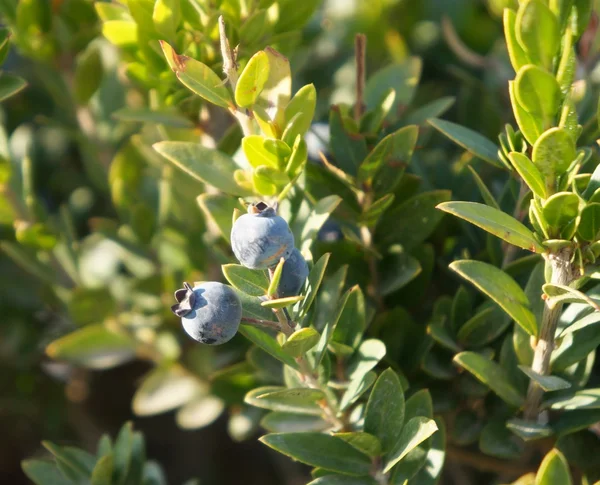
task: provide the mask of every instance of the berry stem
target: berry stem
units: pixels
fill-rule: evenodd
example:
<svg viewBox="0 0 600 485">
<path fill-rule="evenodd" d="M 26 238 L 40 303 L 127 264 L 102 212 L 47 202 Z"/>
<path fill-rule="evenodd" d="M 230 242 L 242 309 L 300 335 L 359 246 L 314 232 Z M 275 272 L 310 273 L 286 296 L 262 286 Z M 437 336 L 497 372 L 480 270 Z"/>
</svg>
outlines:
<svg viewBox="0 0 600 485">
<path fill-rule="evenodd" d="M 279 322 L 259 319 L 249 318 L 243 317 L 241 321 L 243 323 L 256 326 L 270 328 L 277 331 L 283 331 Z"/>
</svg>

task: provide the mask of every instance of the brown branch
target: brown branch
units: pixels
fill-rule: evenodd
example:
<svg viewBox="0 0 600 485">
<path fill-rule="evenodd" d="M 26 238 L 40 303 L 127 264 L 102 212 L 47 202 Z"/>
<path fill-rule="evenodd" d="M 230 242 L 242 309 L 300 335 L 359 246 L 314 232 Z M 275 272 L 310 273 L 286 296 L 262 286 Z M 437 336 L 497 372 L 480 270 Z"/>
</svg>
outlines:
<svg viewBox="0 0 600 485">
<path fill-rule="evenodd" d="M 356 70 L 356 99 L 354 107 L 354 119 L 358 122 L 364 112 L 365 107 L 364 98 L 365 81 L 366 73 L 366 36 L 363 34 L 357 34 L 355 37 L 355 48 Z"/>
</svg>

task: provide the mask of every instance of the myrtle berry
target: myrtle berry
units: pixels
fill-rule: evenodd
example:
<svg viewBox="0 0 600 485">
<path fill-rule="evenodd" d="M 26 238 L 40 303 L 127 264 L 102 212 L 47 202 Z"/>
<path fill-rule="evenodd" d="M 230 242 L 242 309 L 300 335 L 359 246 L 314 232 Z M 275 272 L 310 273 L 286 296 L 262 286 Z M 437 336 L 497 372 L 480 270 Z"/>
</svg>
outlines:
<svg viewBox="0 0 600 485">
<path fill-rule="evenodd" d="M 241 264 L 252 269 L 266 269 L 276 265 L 282 256 L 286 260 L 294 248 L 294 237 L 286 221 L 276 214 L 276 209 L 262 202 L 249 206 L 248 213 L 239 217 L 233 225 L 231 236 L 231 243 L 234 254 Z"/>
<path fill-rule="evenodd" d="M 290 256 L 285 262 L 282 271 L 280 280 L 277 291 L 280 298 L 295 296 L 299 295 L 309 273 L 309 269 L 306 261 L 298 249 L 294 248 Z"/>
<path fill-rule="evenodd" d="M 211 345 L 220 345 L 230 340 L 237 333 L 242 315 L 242 306 L 239 297 L 231 287 L 217 282 L 200 282 L 192 288 L 188 283 L 184 283 L 185 288 L 175 291 L 175 297 L 178 303 L 171 307 L 173 313 L 180 317 L 186 333 L 199 342 Z"/>
</svg>

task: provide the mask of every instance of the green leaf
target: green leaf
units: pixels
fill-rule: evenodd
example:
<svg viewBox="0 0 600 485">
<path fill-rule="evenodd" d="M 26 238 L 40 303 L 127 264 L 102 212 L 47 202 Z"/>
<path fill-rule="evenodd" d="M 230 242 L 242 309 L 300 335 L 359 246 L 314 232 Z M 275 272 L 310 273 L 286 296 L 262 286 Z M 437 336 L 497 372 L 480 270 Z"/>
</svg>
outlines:
<svg viewBox="0 0 600 485">
<path fill-rule="evenodd" d="M 566 303 L 580 303 L 591 306 L 593 308 L 598 309 L 599 305 L 591 298 L 580 291 L 565 285 L 561 285 L 549 283 L 542 286 L 543 291 L 548 298 L 547 304 L 552 308 L 559 304 Z"/>
<path fill-rule="evenodd" d="M 542 2 L 538 0 L 530 0 L 521 4 L 516 17 L 516 33 L 517 39 L 521 47 L 527 52 L 528 56 L 534 64 L 540 63 L 547 69 L 552 69 L 553 58 L 558 52 L 561 35 L 560 34 L 558 21 L 550 9 Z"/>
<path fill-rule="evenodd" d="M 559 450 L 553 448 L 545 457 L 536 475 L 535 485 L 571 485 L 572 482 L 568 464 L 565 458 Z"/>
<path fill-rule="evenodd" d="M 285 108 L 284 114 L 287 125 L 281 138 L 287 143 L 292 145 L 298 135 L 304 136 L 310 127 L 314 116 L 317 100 L 317 95 L 316 90 L 313 84 L 308 84 L 299 89 Z"/>
<path fill-rule="evenodd" d="M 273 411 L 290 412 L 302 414 L 321 415 L 322 410 L 317 402 L 326 398 L 322 390 L 306 388 L 300 388 L 292 389 L 272 387 L 262 387 L 253 390 L 246 394 L 244 401 L 254 406 Z"/>
<path fill-rule="evenodd" d="M 334 436 L 342 439 L 361 452 L 371 457 L 378 457 L 381 453 L 381 445 L 378 439 L 374 436 L 368 433 L 362 432 L 343 432 L 341 433 L 336 433 Z"/>
<path fill-rule="evenodd" d="M 553 424 L 552 428 L 556 434 L 559 437 L 574 433 L 578 431 L 586 429 L 596 424 L 600 421 L 600 409 L 582 409 L 584 410 L 566 411 L 562 412 L 558 418 Z"/>
<path fill-rule="evenodd" d="M 133 411 L 139 416 L 148 416 L 165 412 L 178 407 L 188 402 L 202 389 L 200 384 L 196 377 L 179 367 L 168 365 L 158 367 L 146 375 L 140 386 L 133 397 L 132 406 Z"/>
<path fill-rule="evenodd" d="M 541 68 L 533 65 L 526 65 L 519 70 L 515 79 L 514 84 L 515 94 L 519 104 L 531 115 L 535 118 L 539 119 L 544 129 L 549 128 L 554 125 L 554 117 L 558 112 L 561 93 L 558 83 L 553 75 Z"/>
<path fill-rule="evenodd" d="M 353 350 L 359 344 L 366 327 L 366 311 L 364 295 L 360 287 L 356 285 L 349 291 L 346 303 L 339 318 L 338 324 L 335 327 L 332 339 L 336 342 L 349 346 Z"/>
<path fill-rule="evenodd" d="M 194 128 L 194 123 L 188 118 L 179 113 L 165 110 L 155 110 L 147 108 L 139 108 L 135 109 L 131 108 L 122 108 L 112 112 L 112 117 L 121 121 L 132 122 L 137 122 L 153 124 L 159 124 L 176 128 Z"/>
<path fill-rule="evenodd" d="M 453 358 L 454 362 L 473 374 L 478 380 L 487 386 L 507 403 L 512 406 L 519 407 L 523 404 L 524 398 L 511 382 L 503 367 L 498 364 L 475 352 L 463 352 L 458 354 Z"/>
<path fill-rule="evenodd" d="M 309 327 L 300 329 L 292 334 L 282 346 L 283 350 L 294 357 L 299 357 L 304 354 L 318 343 L 320 336 L 318 332 L 312 328 Z"/>
<path fill-rule="evenodd" d="M 402 63 L 391 64 L 379 70 L 369 77 L 366 84 L 364 96 L 368 110 L 374 110 L 382 98 L 384 94 L 388 93 L 390 88 L 394 89 L 396 93 L 394 102 L 389 112 L 389 118 L 393 118 L 397 116 L 399 106 L 405 106 L 409 105 L 413 97 L 421 75 L 422 65 L 421 59 L 417 57 L 411 57 Z"/>
<path fill-rule="evenodd" d="M 446 455 L 445 449 L 446 433 L 444 422 L 440 417 L 435 419 L 438 429 L 433 435 L 431 439 L 431 446 L 427 453 L 426 463 L 417 474 L 412 482 L 417 485 L 436 485 L 440 480 Z"/>
<path fill-rule="evenodd" d="M 542 375 L 534 371 L 530 367 L 519 365 L 518 368 L 532 380 L 536 382 L 543 390 L 547 392 L 565 389 L 571 387 L 571 384 L 567 381 L 563 379 L 556 376 L 546 375 Z"/>
<path fill-rule="evenodd" d="M 65 485 L 65 476 L 59 471 L 54 462 L 30 459 L 21 462 L 21 466 L 25 475 L 37 485 Z"/>
<path fill-rule="evenodd" d="M 342 200 L 338 195 L 330 195 L 319 200 L 312 210 L 306 221 L 302 230 L 301 238 L 302 242 L 301 251 L 305 251 L 309 250 L 315 237 L 320 229 L 340 203 Z"/>
<path fill-rule="evenodd" d="M 218 106 L 229 109 L 233 109 L 233 103 L 229 91 L 217 74 L 204 64 L 187 56 L 177 54 L 171 46 L 166 42 L 160 41 L 162 49 L 169 66 L 175 73 L 178 79 L 189 89 L 204 99 Z"/>
<path fill-rule="evenodd" d="M 389 472 L 395 464 L 401 461 L 406 455 L 438 430 L 437 424 L 431 419 L 423 417 L 413 417 L 404 426 L 396 443 L 386 456 L 383 469 L 384 473 Z"/>
<path fill-rule="evenodd" d="M 27 85 L 26 81 L 20 77 L 5 73 L 0 74 L 0 102 L 10 97 L 24 89 Z"/>
<path fill-rule="evenodd" d="M 544 199 L 547 197 L 544 179 L 542 174 L 536 165 L 524 154 L 517 152 L 509 152 L 509 158 L 513 166 L 530 189 L 535 195 Z"/>
<path fill-rule="evenodd" d="M 213 194 L 203 193 L 198 196 L 196 200 L 206 219 L 213 222 L 218 229 L 225 240 L 229 243 L 232 227 L 232 214 L 238 206 L 237 200 L 225 194 Z"/>
<path fill-rule="evenodd" d="M 250 165 L 255 168 L 265 165 L 275 169 L 280 170 L 284 164 L 284 158 L 279 151 L 272 146 L 267 144 L 267 139 L 260 135 L 251 135 L 245 137 L 242 141 L 242 148 Z"/>
<path fill-rule="evenodd" d="M 118 47 L 127 49 L 128 48 L 132 48 L 138 44 L 138 28 L 135 22 L 127 20 L 110 20 L 104 22 L 102 26 L 102 34 L 113 44 Z"/>
<path fill-rule="evenodd" d="M 152 16 L 154 27 L 159 34 L 169 39 L 174 39 L 181 20 L 181 15 L 180 0 L 156 0 Z"/>
<path fill-rule="evenodd" d="M 304 300 L 300 303 L 300 307 L 298 313 L 299 318 L 304 318 L 308 312 L 316 296 L 324 276 L 331 253 L 326 253 L 315 263 L 308 276 Z"/>
<path fill-rule="evenodd" d="M 270 434 L 259 438 L 263 443 L 279 452 L 308 465 L 353 476 L 363 476 L 369 474 L 371 467 L 371 459 L 340 438 L 319 433 L 309 432 L 311 433 L 286 433 Z"/>
<path fill-rule="evenodd" d="M 297 295 L 299 296 L 294 296 L 282 298 L 267 300 L 261 303 L 261 306 L 272 309 L 284 308 L 293 305 L 298 302 L 304 299 L 304 295 Z"/>
<path fill-rule="evenodd" d="M 74 84 L 74 93 L 78 103 L 83 104 L 87 103 L 100 86 L 103 75 L 103 65 L 99 45 L 92 43 L 76 57 L 75 63 Z M 0 77 L 1 83 L 2 77 Z"/>
<path fill-rule="evenodd" d="M 239 332 L 245 337 L 266 352 L 280 361 L 297 370 L 298 369 L 298 365 L 294 358 L 284 351 L 275 339 L 265 332 L 255 327 L 241 324 Z"/>
<path fill-rule="evenodd" d="M 95 324 L 75 331 L 50 343 L 46 349 L 46 353 L 53 359 L 64 360 L 74 364 L 94 369 L 104 369 L 114 367 L 132 359 L 135 355 L 136 345 L 130 338 L 125 335 L 113 332 L 101 324 Z"/>
<path fill-rule="evenodd" d="M 488 139 L 476 132 L 458 124 L 444 120 L 435 118 L 428 120 L 428 123 L 447 137 L 477 157 L 497 167 L 504 167 L 498 158 L 498 153 L 499 147 Z"/>
<path fill-rule="evenodd" d="M 450 109 L 457 98 L 450 96 L 445 96 L 430 102 L 410 113 L 404 121 L 408 125 L 414 124 L 415 125 L 424 125 L 429 119 L 438 117 L 445 113 L 449 109 Z"/>
<path fill-rule="evenodd" d="M 485 203 L 491 207 L 498 209 L 501 209 L 494 197 L 489 190 L 481 178 L 477 173 L 474 168 L 470 165 L 468 165 L 468 169 L 469 169 L 475 181 L 481 195 Z"/>
<path fill-rule="evenodd" d="M 543 120 L 530 114 L 520 103 L 516 93 L 517 89 L 515 81 L 509 81 L 509 93 L 511 104 L 513 108 L 514 115 L 519 127 L 525 138 L 530 145 L 534 144 L 544 130 Z"/>
<path fill-rule="evenodd" d="M 404 395 L 400 380 L 395 372 L 390 369 L 386 369 L 378 378 L 372 390 L 366 407 L 365 416 L 364 431 L 376 436 L 380 440 L 382 447 L 382 452 L 387 453 L 395 445 L 399 435 L 403 428 L 405 408 Z"/>
<path fill-rule="evenodd" d="M 571 333 L 574 333 L 591 326 L 596 326 L 600 320 L 600 312 L 594 312 L 589 314 L 565 327 L 559 335 L 560 339 L 561 338 Z"/>
<path fill-rule="evenodd" d="M 384 258 L 381 263 L 381 281 L 379 287 L 379 291 L 382 296 L 386 296 L 404 287 L 418 276 L 422 272 L 422 267 L 417 259 L 409 255 L 406 251 L 402 250 L 401 252 L 393 253 Z"/>
<path fill-rule="evenodd" d="M 427 325 L 427 333 L 439 344 L 443 347 L 453 352 L 459 352 L 461 348 L 454 340 L 453 336 L 451 335 L 446 326 L 442 321 L 435 321 Z"/>
<path fill-rule="evenodd" d="M 520 222 L 511 216 L 497 209 L 483 204 L 472 202 L 453 201 L 439 204 L 437 208 L 461 218 L 514 245 L 533 252 L 542 253 L 546 250 L 535 238 L 532 232 Z"/>
<path fill-rule="evenodd" d="M 511 321 L 509 317 L 502 312 L 499 308 L 494 305 L 485 307 L 461 326 L 457 334 L 458 342 L 466 348 L 478 347 L 482 347 L 493 341 L 496 338 L 509 326 Z"/>
<path fill-rule="evenodd" d="M 320 477 L 315 480 L 310 482 L 308 485 L 377 485 L 377 482 L 372 478 L 367 476 L 361 477 L 351 477 L 340 475 L 329 475 Z"/>
<path fill-rule="evenodd" d="M 360 165 L 368 154 L 367 144 L 363 135 L 349 132 L 344 125 L 341 113 L 338 106 L 333 106 L 330 112 L 329 124 L 330 128 L 330 145 L 337 167 L 350 176 L 356 176 Z"/>
<path fill-rule="evenodd" d="M 546 438 L 555 434 L 550 426 L 532 421 L 526 421 L 522 419 L 514 418 L 507 422 L 506 427 L 516 435 L 525 441 L 532 441 Z"/>
<path fill-rule="evenodd" d="M 190 401 L 178 410 L 176 417 L 176 421 L 178 426 L 183 429 L 198 429 L 212 424 L 222 413 L 225 408 L 225 404 L 223 400 L 214 396 L 209 395 L 198 397 Z"/>
<path fill-rule="evenodd" d="M 590 324 L 572 333 L 567 334 L 563 336 L 560 346 L 553 352 L 551 360 L 551 366 L 553 371 L 560 372 L 566 369 L 572 365 L 585 359 L 600 343 L 600 328 L 596 325 Z"/>
<path fill-rule="evenodd" d="M 253 270 L 237 264 L 227 264 L 222 266 L 222 270 L 223 274 L 229 283 L 235 288 L 251 296 L 263 296 L 267 293 L 269 286 L 269 280 L 264 271 L 260 270 Z"/>
<path fill-rule="evenodd" d="M 402 245 L 405 250 L 409 251 L 419 245 L 433 233 L 443 216 L 436 208 L 439 204 L 449 200 L 451 195 L 450 191 L 442 190 L 420 193 L 386 212 L 378 225 L 377 237 L 384 243 L 397 243 Z"/>
<path fill-rule="evenodd" d="M 99 459 L 94 468 L 91 477 L 91 485 L 112 485 L 113 463 L 113 458 L 112 454 L 103 456 Z"/>
<path fill-rule="evenodd" d="M 505 8 L 503 15 L 504 34 L 511 63 L 515 72 L 518 72 L 521 67 L 531 62 L 527 54 L 523 48 L 518 42 L 516 30 L 516 15 L 515 11 L 509 8 Z"/>
<path fill-rule="evenodd" d="M 545 220 L 553 230 L 560 231 L 568 224 L 577 217 L 579 210 L 579 198 L 576 194 L 569 192 L 559 192 L 549 197 L 544 203 L 542 212 Z"/>
<path fill-rule="evenodd" d="M 551 128 L 542 134 L 533 146 L 532 159 L 534 163 L 545 176 L 554 178 L 565 173 L 568 168 L 577 156 L 575 143 L 571 135 L 564 128 Z"/>
<path fill-rule="evenodd" d="M 48 441 L 42 441 L 42 445 L 55 457 L 57 466 L 64 476 L 76 484 L 85 484 L 88 480 L 93 468 L 95 461 L 95 457 L 79 449 L 71 447 L 62 447 Z"/>
<path fill-rule="evenodd" d="M 505 421 L 494 419 L 486 424 L 482 430 L 479 440 L 479 447 L 482 452 L 488 455 L 503 459 L 518 459 L 523 452 L 524 448 L 522 441 L 507 429 Z"/>
<path fill-rule="evenodd" d="M 374 109 L 367 112 L 360 120 L 360 131 L 363 133 L 378 133 L 389 114 L 394 104 L 396 93 L 395 89 L 389 88 L 386 92 L 382 94 L 381 98 Z"/>
<path fill-rule="evenodd" d="M 587 205 L 583 208 L 577 230 L 578 234 L 583 240 L 592 242 L 598 240 L 598 234 L 600 231 L 600 203 L 595 202 Z"/>
<path fill-rule="evenodd" d="M 263 51 L 259 51 L 251 57 L 241 74 L 237 82 L 235 90 L 235 100 L 238 106 L 243 107 L 249 107 L 253 105 L 261 93 L 268 79 L 270 70 L 268 55 Z"/>
<path fill-rule="evenodd" d="M 348 363 L 346 371 L 347 376 L 350 381 L 361 378 L 368 372 L 376 366 L 386 354 L 386 348 L 384 343 L 377 339 L 368 339 L 363 341 L 358 349 Z"/>
<path fill-rule="evenodd" d="M 182 170 L 198 180 L 207 183 L 224 192 L 232 195 L 243 196 L 249 195 L 248 191 L 239 186 L 234 179 L 233 174 L 239 168 L 233 159 L 221 152 L 207 148 L 198 143 L 170 141 L 154 143 L 153 148 L 168 160 Z"/>
<path fill-rule="evenodd" d="M 583 389 L 569 395 L 548 400 L 544 404 L 552 409 L 561 410 L 599 409 L 600 409 L 600 389 L 596 388 L 597 389 Z"/>
<path fill-rule="evenodd" d="M 336 310 L 328 320 L 323 330 L 319 341 L 315 350 L 315 361 L 316 365 L 320 364 L 326 352 L 328 346 L 331 340 L 340 317 L 344 311 L 345 306 L 349 298 L 349 296 L 353 291 L 357 291 L 355 286 L 347 291 L 338 301 Z"/>
<path fill-rule="evenodd" d="M 268 57 L 269 65 L 269 76 L 256 102 L 257 105 L 269 113 L 269 118 L 276 125 L 278 133 L 281 133 L 285 124 L 285 116 L 284 111 L 291 97 L 292 81 L 289 60 L 284 56 L 271 47 L 266 47 L 264 50 Z"/>
<path fill-rule="evenodd" d="M 360 187 L 364 184 L 370 185 L 374 177 L 382 168 L 394 163 L 404 166 L 408 165 L 413 153 L 415 145 L 417 141 L 419 131 L 417 126 L 411 125 L 400 129 L 383 138 L 359 165 L 358 170 L 357 181 Z M 403 172 L 396 167 L 396 172 L 400 172 L 398 176 L 398 182 Z M 378 191 L 382 193 L 381 188 L 377 187 Z M 391 188 L 396 184 L 390 184 Z"/>
<path fill-rule="evenodd" d="M 346 391 L 343 395 L 340 401 L 339 406 L 340 411 L 344 411 L 355 402 L 373 385 L 377 378 L 377 374 L 373 371 L 371 371 L 366 374 L 358 378 L 351 381 Z"/>
<path fill-rule="evenodd" d="M 322 431 L 330 427 L 330 424 L 323 420 L 320 416 L 281 412 L 275 411 L 267 414 L 261 421 L 261 426 L 270 432 L 299 432 Z"/>
</svg>

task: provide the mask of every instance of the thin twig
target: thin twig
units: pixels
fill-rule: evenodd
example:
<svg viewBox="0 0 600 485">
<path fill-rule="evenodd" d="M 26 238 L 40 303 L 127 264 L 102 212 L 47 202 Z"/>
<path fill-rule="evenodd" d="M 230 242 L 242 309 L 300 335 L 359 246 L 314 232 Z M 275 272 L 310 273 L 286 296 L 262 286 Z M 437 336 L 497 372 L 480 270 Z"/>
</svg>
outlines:
<svg viewBox="0 0 600 485">
<path fill-rule="evenodd" d="M 234 91 L 238 80 L 237 65 L 234 53 L 230 46 L 226 33 L 224 17 L 221 15 L 219 18 L 219 23 L 220 45 L 223 62 L 223 71 L 230 83 L 232 88 Z"/>
<path fill-rule="evenodd" d="M 258 319 L 243 317 L 241 321 L 243 323 L 256 326 L 270 328 L 277 331 L 282 331 L 281 325 L 279 322 L 266 320 Z"/>
<path fill-rule="evenodd" d="M 464 63 L 474 67 L 484 68 L 489 66 L 490 62 L 487 58 L 476 53 L 466 46 L 457 33 L 450 19 L 446 16 L 444 16 L 441 23 L 443 36 L 453 53 Z"/>
<path fill-rule="evenodd" d="M 354 107 L 354 119 L 358 122 L 362 116 L 365 108 L 364 99 L 364 94 L 366 71 L 366 36 L 363 34 L 356 34 L 355 39 L 355 49 L 356 71 L 356 99 Z"/>
</svg>

